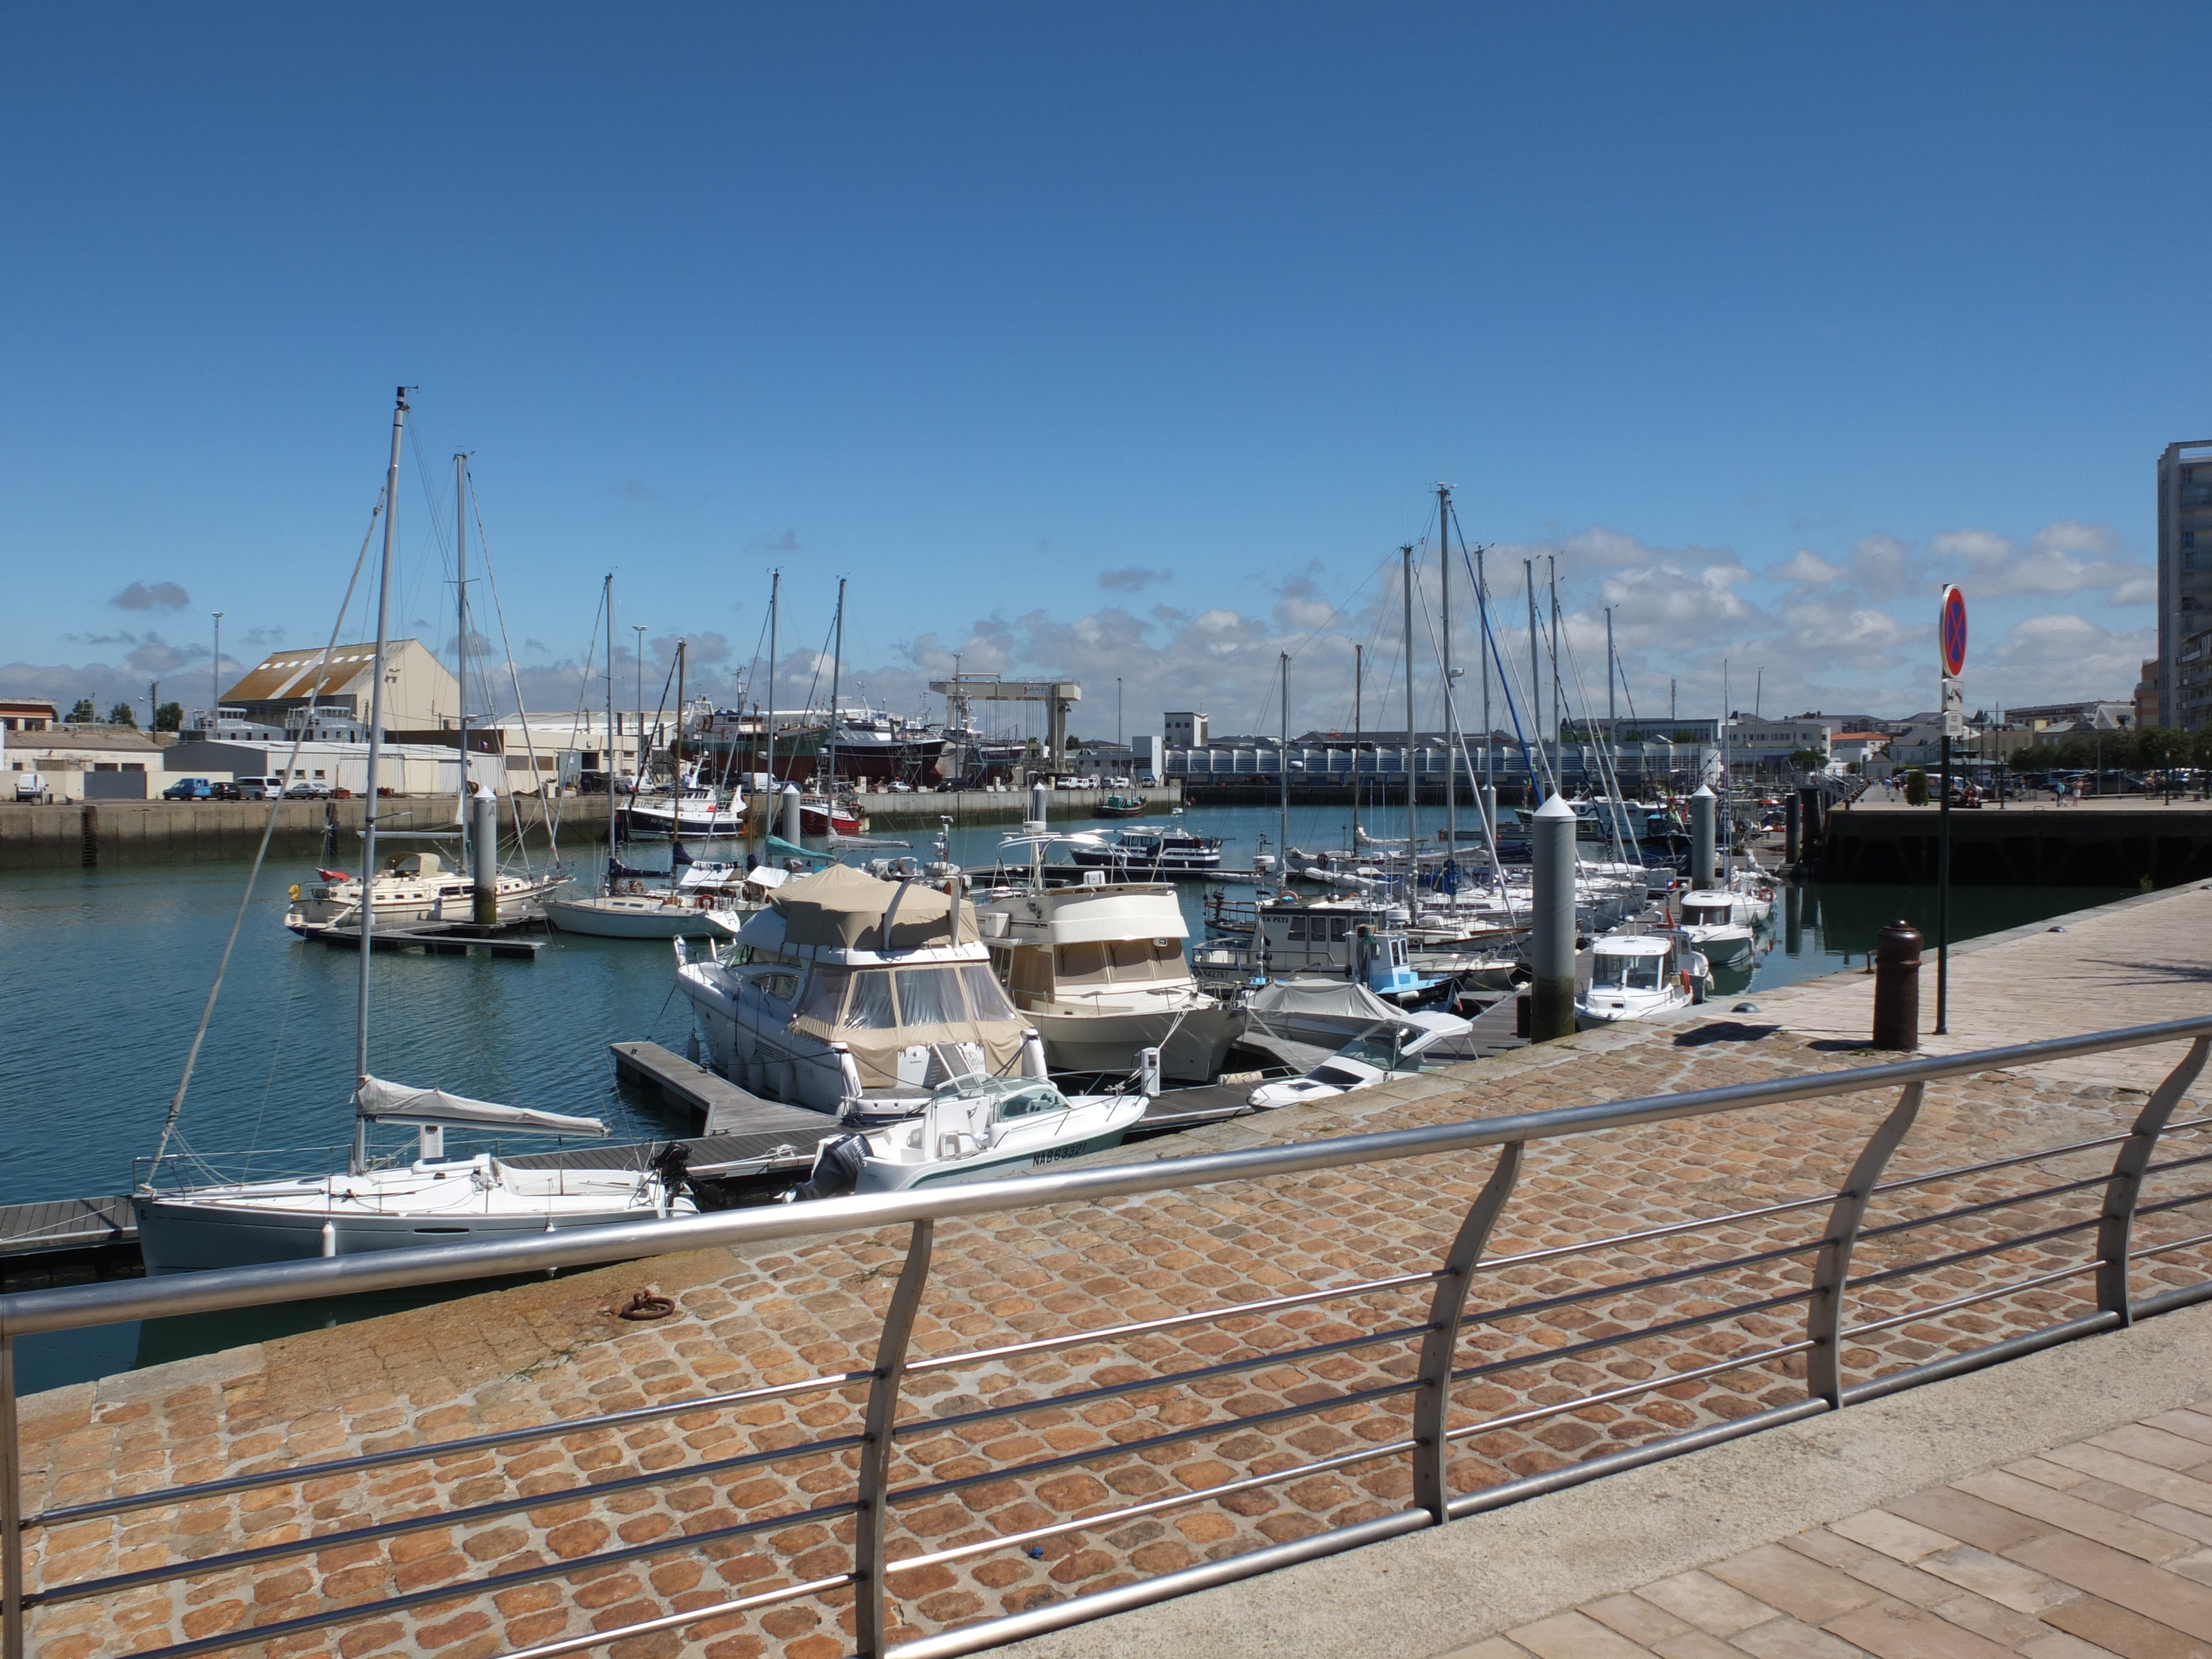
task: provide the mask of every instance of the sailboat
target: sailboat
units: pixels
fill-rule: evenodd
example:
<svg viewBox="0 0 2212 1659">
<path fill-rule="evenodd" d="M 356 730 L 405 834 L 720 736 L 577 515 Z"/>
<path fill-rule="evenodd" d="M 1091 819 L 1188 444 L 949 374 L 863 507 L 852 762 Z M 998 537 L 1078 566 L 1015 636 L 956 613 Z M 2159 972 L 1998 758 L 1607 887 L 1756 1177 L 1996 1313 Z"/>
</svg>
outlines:
<svg viewBox="0 0 2212 1659">
<path fill-rule="evenodd" d="M 742 881 L 744 872 L 730 865 L 714 866 L 714 873 L 726 879 L 690 880 L 678 835 L 690 832 L 689 801 L 682 820 L 671 814 L 664 831 L 670 838 L 671 864 L 666 884 L 624 873 L 616 860 L 620 810 L 610 767 L 608 804 L 608 866 L 600 894 L 546 899 L 543 907 L 549 923 L 562 931 L 600 937 L 663 939 L 712 933 L 717 911 L 729 915 L 734 923 L 745 910 L 759 908 L 760 901 L 732 895 L 729 887 Z M 607 629 L 607 726 L 613 731 L 613 665 L 612 574 L 605 577 L 603 602 Z M 630 808 L 634 828 L 643 828 L 635 805 Z M 679 673 L 684 647 L 679 641 Z"/>
<path fill-rule="evenodd" d="M 379 872 L 372 858 L 364 858 L 364 871 L 374 872 L 367 880 L 337 870 L 318 869 L 319 882 L 293 887 L 283 925 L 302 939 L 361 927 L 364 890 L 376 924 L 452 921 L 509 923 L 528 917 L 534 903 L 567 884 L 568 877 L 557 872 L 520 876 L 497 872 L 495 855 L 491 915 L 477 914 L 475 882 L 470 873 L 471 800 L 482 789 L 471 782 L 467 653 L 471 629 L 467 595 L 467 477 L 465 455 L 455 455 L 457 599 L 456 677 L 459 694 L 455 832 L 461 849 L 457 868 L 451 868 L 434 852 L 405 854 Z M 366 786 L 369 800 L 377 799 L 374 778 Z M 495 814 L 489 818 L 495 843 L 497 832 Z"/>
<path fill-rule="evenodd" d="M 605 1135 L 602 1121 L 495 1103 L 386 1081 L 368 1070 L 374 905 L 361 915 L 352 1153 L 344 1172 L 299 1178 L 156 1186 L 172 1162 L 206 1168 L 196 1157 L 167 1155 L 185 1097 L 181 1083 L 151 1165 L 131 1199 L 146 1268 L 157 1273 L 454 1243 L 471 1237 L 530 1233 L 696 1212 L 673 1169 L 517 1170 L 492 1152 L 448 1159 L 443 1147 L 447 1127 L 494 1128 L 538 1135 Z M 405 401 L 404 387 L 397 402 L 383 511 L 386 514 L 365 794 L 374 806 L 382 741 L 385 665 Z M 377 1123 L 409 1124 L 417 1128 L 416 1158 L 405 1165 L 374 1165 L 368 1153 L 368 1128 Z M 374 868 L 377 817 L 373 810 L 365 816 L 364 863 Z"/>
</svg>

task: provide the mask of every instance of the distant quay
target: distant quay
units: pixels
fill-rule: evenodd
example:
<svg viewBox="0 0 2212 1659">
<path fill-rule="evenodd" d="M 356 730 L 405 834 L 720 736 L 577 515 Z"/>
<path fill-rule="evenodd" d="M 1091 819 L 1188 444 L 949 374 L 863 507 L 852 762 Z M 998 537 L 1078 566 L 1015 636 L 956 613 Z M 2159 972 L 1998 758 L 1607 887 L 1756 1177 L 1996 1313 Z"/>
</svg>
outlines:
<svg viewBox="0 0 2212 1659">
<path fill-rule="evenodd" d="M 267 823 L 270 804 L 149 799 L 41 805 L 0 803 L 0 869 L 82 866 L 237 859 L 252 854 Z M 949 817 L 957 827 L 1023 822 L 1028 810 L 1026 792 L 866 793 L 857 797 L 874 833 L 933 832 Z M 287 858 L 328 856 L 340 868 L 357 860 L 365 801 L 353 799 L 279 801 L 270 852 Z M 549 820 L 564 846 L 602 847 L 607 837 L 605 797 L 568 796 L 549 802 L 526 794 L 519 802 L 525 839 L 534 847 L 547 845 Z M 453 797 L 412 796 L 384 801 L 383 829 L 434 830 L 451 826 Z M 1047 822 L 1057 826 L 1094 818 L 1109 791 L 1085 789 L 1050 791 Z M 1166 815 L 1180 802 L 1175 787 L 1109 792 L 1144 795 L 1148 814 Z M 501 831 L 514 832 L 517 798 L 501 798 Z M 728 840 L 690 843 L 701 852 L 744 844 Z"/>
</svg>

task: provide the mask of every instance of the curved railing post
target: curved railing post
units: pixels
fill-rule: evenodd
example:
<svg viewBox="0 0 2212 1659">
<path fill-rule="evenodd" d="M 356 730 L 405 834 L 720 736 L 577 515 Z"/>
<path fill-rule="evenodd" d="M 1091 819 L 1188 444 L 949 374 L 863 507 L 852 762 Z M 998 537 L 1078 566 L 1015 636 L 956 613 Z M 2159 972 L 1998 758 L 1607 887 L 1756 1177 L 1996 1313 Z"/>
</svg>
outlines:
<svg viewBox="0 0 2212 1659">
<path fill-rule="evenodd" d="M 1913 1082 L 1904 1088 L 1896 1103 L 1863 1146 L 1832 1206 L 1815 1265 L 1808 1314 L 1808 1339 L 1814 1345 L 1807 1355 L 1808 1394 L 1839 1410 L 1843 1403 L 1840 1340 L 1850 1261 L 1865 1212 L 1892 1156 L 1913 1124 L 1922 1103 L 1925 1085 Z"/>
<path fill-rule="evenodd" d="M 1516 1141 L 1503 1145 L 1489 1179 L 1468 1212 L 1448 1253 L 1432 1298 L 1429 1328 L 1419 1353 L 1419 1390 L 1414 1399 L 1413 1468 L 1415 1503 L 1441 1525 L 1448 1519 L 1447 1437 L 1451 1376 L 1463 1312 L 1474 1267 L 1500 1212 L 1511 1193 L 1522 1164 L 1523 1143 Z"/>
<path fill-rule="evenodd" d="M 2120 1147 L 2106 1188 L 2097 1239 L 2098 1261 L 2097 1296 L 2100 1310 L 2117 1314 L 2122 1327 L 2133 1322 L 2128 1261 L 2134 1220 L 2144 1175 L 2171 1115 L 2205 1066 L 2212 1039 L 2200 1036 L 2150 1097 Z"/>
<path fill-rule="evenodd" d="M 23 1632 L 23 1528 L 21 1515 L 21 1463 L 16 1402 L 14 1337 L 0 1332 L 0 1654 L 6 1659 L 23 1659 L 26 1651 Z"/>
<path fill-rule="evenodd" d="M 860 1452 L 854 1554 L 856 1584 L 857 1651 L 862 1659 L 880 1659 L 887 1643 L 884 1548 L 887 1519 L 888 1472 L 893 1445 L 894 1422 L 900 1398 L 912 1328 L 928 1277 L 933 1246 L 933 1221 L 924 1219 L 913 1222 L 907 1255 L 883 1322 L 866 1411 L 865 1440 Z"/>
</svg>

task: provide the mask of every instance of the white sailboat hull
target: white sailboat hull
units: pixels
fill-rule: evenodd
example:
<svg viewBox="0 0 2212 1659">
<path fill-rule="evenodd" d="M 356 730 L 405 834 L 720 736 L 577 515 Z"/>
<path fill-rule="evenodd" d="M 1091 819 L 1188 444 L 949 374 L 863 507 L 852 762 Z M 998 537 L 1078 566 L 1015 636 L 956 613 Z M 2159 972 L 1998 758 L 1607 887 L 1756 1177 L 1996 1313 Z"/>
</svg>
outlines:
<svg viewBox="0 0 2212 1659">
<path fill-rule="evenodd" d="M 598 937 L 660 939 L 709 935 L 716 930 L 712 910 L 684 902 L 665 902 L 658 896 L 617 896 L 592 898 L 547 899 L 542 905 L 548 921 L 561 931 Z M 732 923 L 743 918 L 732 914 Z"/>
</svg>

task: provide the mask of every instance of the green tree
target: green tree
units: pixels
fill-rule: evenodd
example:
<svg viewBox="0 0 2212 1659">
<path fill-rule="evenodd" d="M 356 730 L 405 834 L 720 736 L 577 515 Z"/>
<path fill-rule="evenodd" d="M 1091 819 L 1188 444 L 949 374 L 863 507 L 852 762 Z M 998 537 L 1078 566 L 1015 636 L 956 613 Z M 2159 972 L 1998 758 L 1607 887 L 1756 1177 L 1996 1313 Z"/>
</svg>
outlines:
<svg viewBox="0 0 2212 1659">
<path fill-rule="evenodd" d="M 79 699 L 73 707 L 68 719 L 70 723 L 91 723 L 97 719 L 92 701 L 87 697 Z"/>
<path fill-rule="evenodd" d="M 1793 752 L 1787 757 L 1789 764 L 1798 771 L 1810 773 L 1824 770 L 1827 764 L 1829 757 L 1818 749 L 1806 748 Z"/>
<path fill-rule="evenodd" d="M 1927 805 L 1929 794 L 1928 778 L 1924 769 L 1914 767 L 1905 774 L 1905 790 L 1908 804 L 1917 806 Z"/>
<path fill-rule="evenodd" d="M 136 724 L 134 714 L 131 704 L 126 702 L 115 704 L 111 709 L 108 717 L 108 722 L 112 725 L 129 726 L 135 729 Z"/>
<path fill-rule="evenodd" d="M 184 713 L 181 703 L 178 702 L 169 702 L 161 705 L 156 714 L 155 729 L 158 732 L 178 732 L 181 730 Z"/>
</svg>

